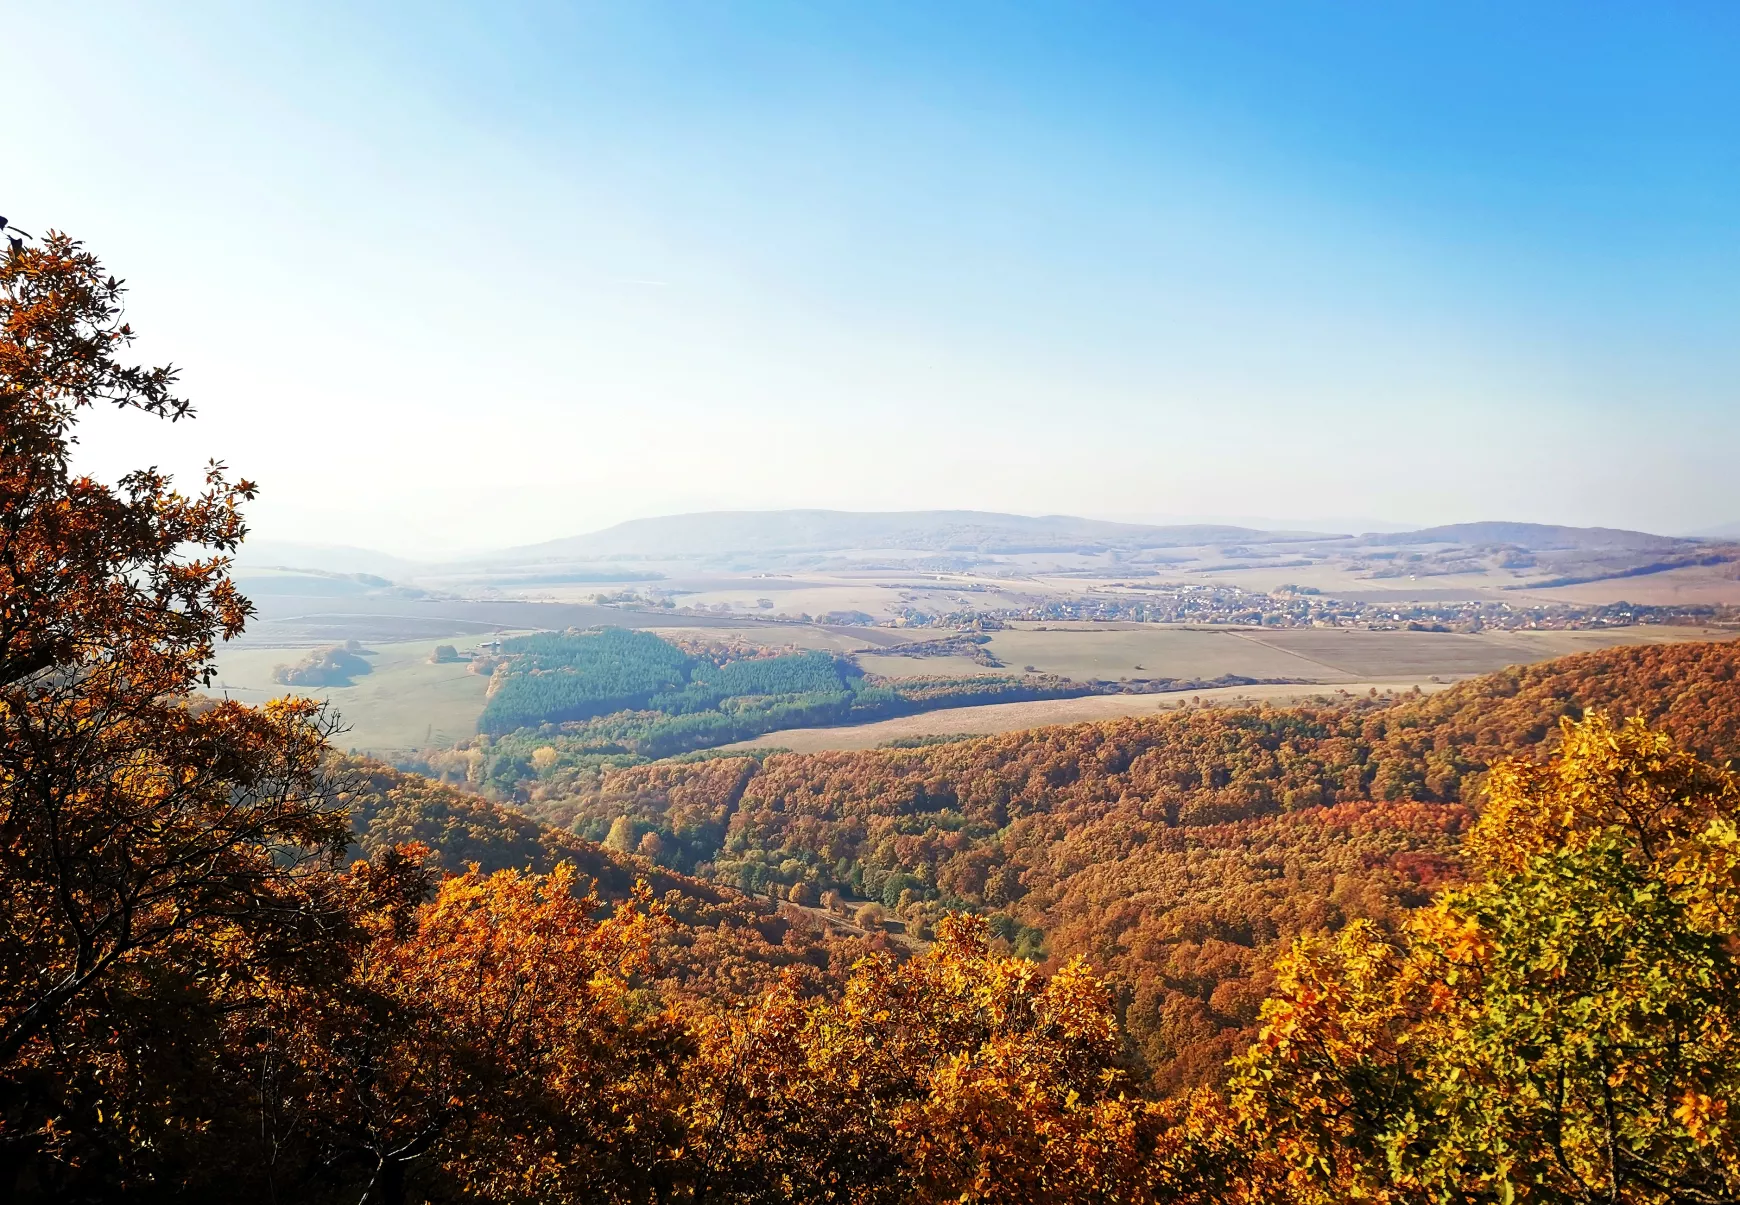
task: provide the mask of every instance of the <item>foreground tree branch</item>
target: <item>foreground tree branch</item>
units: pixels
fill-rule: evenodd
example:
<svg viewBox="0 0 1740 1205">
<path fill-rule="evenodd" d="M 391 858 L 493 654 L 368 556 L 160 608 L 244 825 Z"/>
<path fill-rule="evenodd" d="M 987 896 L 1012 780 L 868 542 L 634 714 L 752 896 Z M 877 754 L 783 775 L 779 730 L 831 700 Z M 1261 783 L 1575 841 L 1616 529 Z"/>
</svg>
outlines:
<svg viewBox="0 0 1740 1205">
<path fill-rule="evenodd" d="M 252 609 L 228 578 L 229 556 L 245 534 L 240 508 L 255 488 L 211 464 L 200 493 L 187 496 L 152 467 L 129 473 L 111 486 L 71 470 L 76 423 L 95 404 L 111 405 L 172 422 L 193 412 L 174 391 L 176 371 L 122 362 L 134 334 L 122 317 L 123 285 L 77 242 L 53 232 L 38 243 L 14 237 L 0 261 L 0 1153 L 0 1197 L 22 1150 L 77 1164 L 83 1143 L 71 1116 L 85 1107 L 86 1082 L 105 1057 L 97 1032 L 113 1045 L 125 1017 L 173 999 L 186 1016 L 213 1007 L 247 978 L 334 930 L 326 885 L 347 832 L 322 769 L 330 724 L 315 704 L 289 700 L 258 710 L 191 696 L 209 678 L 215 645 L 239 633 Z"/>
</svg>

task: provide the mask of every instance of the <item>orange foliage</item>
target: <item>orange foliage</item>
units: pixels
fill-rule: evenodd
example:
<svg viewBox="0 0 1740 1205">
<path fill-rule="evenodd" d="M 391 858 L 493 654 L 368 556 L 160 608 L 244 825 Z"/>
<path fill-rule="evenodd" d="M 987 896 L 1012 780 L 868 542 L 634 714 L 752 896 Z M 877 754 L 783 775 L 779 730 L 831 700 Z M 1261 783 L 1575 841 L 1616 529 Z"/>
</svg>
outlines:
<svg viewBox="0 0 1740 1205">
<path fill-rule="evenodd" d="M 840 1000 L 805 1005 L 788 991 L 774 991 L 752 1012 L 703 1024 L 700 1052 L 689 1072 L 689 1148 L 702 1176 L 729 1200 L 785 1199 L 821 1202 L 1090 1202 L 1231 1199 L 1226 1172 L 1243 1165 L 1233 1152 L 1233 1129 L 1210 1099 L 1173 1107 L 1143 1096 L 1126 1066 L 1113 994 L 1077 960 L 1049 978 L 1025 960 L 992 955 L 984 920 L 959 916 L 942 922 L 934 946 L 905 964 L 874 957 L 857 966 Z"/>
<path fill-rule="evenodd" d="M 311 704 L 285 701 L 259 711 L 229 703 L 192 706 L 187 694 L 207 677 L 214 643 L 238 632 L 250 609 L 227 578 L 228 555 L 245 534 L 237 508 L 254 490 L 211 465 L 202 494 L 183 495 L 152 469 L 126 474 L 112 487 L 70 470 L 74 423 L 98 402 L 173 421 L 191 412 L 174 393 L 175 371 L 120 363 L 133 334 L 119 317 L 123 287 L 75 242 L 54 233 L 38 244 L 12 239 L 0 263 L 0 728 L 0 1192 L 24 1162 L 51 1196 L 64 1176 L 108 1173 L 134 1147 L 179 1151 L 216 1112 L 201 1092 L 202 1030 L 248 997 L 250 981 L 325 950 L 337 920 L 330 875 L 345 832 L 321 769 L 329 727 Z M 193 1084 L 180 1108 L 162 1104 Z"/>
<path fill-rule="evenodd" d="M 385 859 L 386 875 L 361 864 L 360 942 L 346 980 L 318 991 L 285 993 L 257 1038 L 274 1072 L 260 1091 L 275 1140 L 277 1188 L 295 1192 L 362 1181 L 364 1197 L 397 1205 L 435 1184 L 487 1199 L 583 1199 L 585 1192 L 627 1182 L 664 1147 L 655 1115 L 664 1112 L 683 1032 L 673 1015 L 637 1002 L 633 983 L 647 971 L 659 909 L 644 897 L 596 922 L 597 896 L 576 893 L 574 871 L 563 863 L 546 876 L 471 872 L 441 880 L 428 904 L 407 909 L 403 891 L 379 889 L 379 881 L 404 884 L 404 854 Z"/>
<path fill-rule="evenodd" d="M 830 934 L 801 914 L 659 866 L 646 857 L 622 854 L 479 797 L 366 759 L 348 758 L 332 774 L 345 789 L 337 797 L 348 810 L 356 844 L 366 855 L 377 857 L 404 843 L 417 843 L 429 849 L 436 865 L 455 872 L 475 864 L 486 871 L 518 869 L 546 872 L 565 862 L 581 876 L 583 886 L 609 903 L 628 899 L 639 881 L 657 893 L 668 921 L 657 934 L 659 981 L 683 997 L 725 1006 L 766 989 L 785 975 L 808 995 L 839 984 L 855 959 L 888 944 L 882 937 L 863 939 Z"/>
<path fill-rule="evenodd" d="M 1723 757 L 1740 750 L 1740 650 L 1728 643 L 1622 647 L 1504 671 L 1428 696 L 1333 707 L 1206 709 L 1023 732 L 922 748 L 669 763 L 610 772 L 588 790 L 536 805 L 539 814 L 571 823 L 624 814 L 683 848 L 705 847 L 695 872 L 723 883 L 786 892 L 797 882 L 893 904 L 889 881 L 924 898 L 918 913 L 932 919 L 951 907 L 1004 913 L 1044 938 L 1053 959 L 1083 953 L 1130 992 L 1127 1023 L 1157 1083 L 1169 1089 L 1219 1080 L 1226 1057 L 1250 1041 L 1276 953 L 1292 938 L 1367 918 L 1386 931 L 1439 887 L 1461 880 L 1459 845 L 1490 765 L 1516 752 L 1540 755 L 1555 746 L 1558 718 L 1600 705 L 1646 716 L 1701 753 Z"/>
<path fill-rule="evenodd" d="M 1740 1191 L 1740 1136 L 1726 1113 L 1740 1079 L 1740 780 L 1688 754 L 1637 720 L 1617 725 L 1598 713 L 1563 727 L 1563 749 L 1549 764 L 1507 762 L 1491 774 L 1491 803 L 1468 844 L 1481 881 L 1442 895 L 1389 940 L 1367 925 L 1350 925 L 1335 941 L 1302 940 L 1284 957 L 1258 1042 L 1239 1060 L 1233 1103 L 1249 1132 L 1279 1158 L 1300 1201 L 1617 1201 L 1640 1205 L 1734 1200 Z"/>
<path fill-rule="evenodd" d="M 537 800 L 544 818 L 623 834 L 616 851 L 430 780 L 329 753 L 321 710 L 294 699 L 259 709 L 192 699 L 216 641 L 236 634 L 250 612 L 225 574 L 252 487 L 213 467 L 196 498 L 147 470 L 105 487 L 67 468 L 74 419 L 97 400 L 178 419 L 173 370 L 121 366 L 120 285 L 75 243 L 13 241 L 0 269 L 0 1074 L 0 1197 L 21 1200 L 650 1202 L 1267 1202 L 1451 1185 L 1472 1160 L 1487 1186 L 1505 1186 L 1532 1141 L 1534 1186 L 1567 1183 L 1549 1147 L 1569 1134 L 1579 1174 L 1680 1189 L 1736 1182 L 1727 1100 L 1733 1095 L 1735 785 L 1640 729 L 1582 728 L 1575 756 L 1547 771 L 1520 762 L 1489 777 L 1498 798 L 1470 847 L 1490 877 L 1404 919 L 1460 872 L 1461 837 L 1496 760 L 1551 750 L 1560 718 L 1599 703 L 1647 717 L 1702 754 L 1729 756 L 1740 734 L 1740 661 L 1731 645 L 1627 648 L 1521 669 L 1392 705 L 1195 711 L 896 751 L 724 760 L 623 771 Z M 798 901 L 826 887 L 869 920 L 892 908 L 916 942 L 829 936 L 811 911 L 737 894 L 733 886 Z M 1561 1083 L 1628 1108 L 1625 1158 L 1536 1074 L 1549 1055 Z M 1215 1081 L 1276 987 L 1234 1111 L 1198 1085 Z M 1603 1022 L 1565 1036 L 1517 1004 L 1583 977 L 1566 999 Z M 1338 930 L 1334 949 L 1305 941 L 1275 974 L 1267 968 L 1282 944 Z M 1640 948 L 1660 973 L 1612 980 Z M 1587 1049 L 1617 1057 L 1615 1076 L 1588 1073 Z M 337 857 L 352 842 L 369 857 L 341 872 Z M 1586 958 L 1595 937 L 1626 958 Z M 1660 1017 L 1694 1019 L 1693 1042 Z"/>
</svg>

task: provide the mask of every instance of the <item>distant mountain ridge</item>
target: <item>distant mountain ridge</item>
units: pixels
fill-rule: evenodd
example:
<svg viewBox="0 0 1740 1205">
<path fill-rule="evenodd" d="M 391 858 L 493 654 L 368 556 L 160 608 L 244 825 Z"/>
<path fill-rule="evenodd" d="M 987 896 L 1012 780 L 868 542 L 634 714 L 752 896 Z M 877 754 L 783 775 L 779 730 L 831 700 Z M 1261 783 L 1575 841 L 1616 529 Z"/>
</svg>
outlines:
<svg viewBox="0 0 1740 1205">
<path fill-rule="evenodd" d="M 1694 542 L 1688 539 L 1628 530 L 1597 527 L 1575 527 L 1518 522 L 1487 521 L 1446 525 L 1404 532 L 1366 534 L 1360 538 L 1367 543 L 1389 546 L 1401 546 L 1440 543 L 1462 545 L 1511 545 L 1535 551 L 1598 549 L 1649 550 L 1678 548 Z"/>
<path fill-rule="evenodd" d="M 345 574 L 366 573 L 394 579 L 410 575 L 423 567 L 422 563 L 376 550 L 347 545 L 303 542 L 264 538 L 249 538 L 242 546 L 236 558 L 238 570 L 289 569 Z"/>
<path fill-rule="evenodd" d="M 1030 516 L 971 510 L 864 512 L 821 509 L 699 512 L 634 519 L 593 532 L 488 552 L 421 562 L 351 546 L 250 539 L 237 560 L 241 572 L 288 568 L 340 574 L 368 573 L 400 581 L 438 569 L 495 572 L 508 563 L 528 567 L 560 562 L 750 555 L 822 554 L 847 551 L 886 550 L 941 554 L 1084 553 L 1328 541 L 1384 548 L 1431 545 L 1512 546 L 1534 552 L 1685 553 L 1708 541 L 1740 536 L 1740 524 L 1687 537 L 1620 529 L 1499 521 L 1468 522 L 1401 531 L 1334 532 L 1268 529 L 1225 523 L 1141 524 L 1058 515 Z M 588 581 L 620 580 L 595 563 Z"/>
<path fill-rule="evenodd" d="M 596 532 L 505 550 L 484 559 L 719 555 L 735 553 L 817 553 L 855 549 L 895 549 L 916 551 L 1001 553 L 1156 548 L 1323 538 L 1321 533 L 1263 531 L 1251 528 L 1208 524 L 1164 526 L 1112 522 L 1057 515 L 1035 517 L 966 510 L 868 512 L 804 509 L 800 510 L 704 512 L 633 520 Z"/>
</svg>

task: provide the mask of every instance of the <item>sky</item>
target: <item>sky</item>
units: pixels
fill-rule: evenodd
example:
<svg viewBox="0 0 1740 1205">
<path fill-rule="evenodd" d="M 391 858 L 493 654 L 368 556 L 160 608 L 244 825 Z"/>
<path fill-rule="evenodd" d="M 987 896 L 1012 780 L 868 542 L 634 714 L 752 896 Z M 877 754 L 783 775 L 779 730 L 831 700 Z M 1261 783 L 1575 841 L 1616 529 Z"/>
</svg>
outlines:
<svg viewBox="0 0 1740 1205">
<path fill-rule="evenodd" d="M 0 211 L 25 230 L 65 229 L 127 279 L 140 359 L 177 363 L 200 417 L 187 426 L 103 413 L 85 423 L 80 464 L 105 477 L 148 462 L 189 474 L 215 456 L 262 486 L 250 515 L 257 535 L 431 556 L 564 537 L 633 517 L 720 508 L 977 509 L 1145 520 L 1238 518 L 1412 524 L 1502 519 L 1690 532 L 1740 518 L 1740 7 L 1729 2 L 989 3 L 152 4 L 0 2 L 0 56 L 7 100 Z"/>
</svg>

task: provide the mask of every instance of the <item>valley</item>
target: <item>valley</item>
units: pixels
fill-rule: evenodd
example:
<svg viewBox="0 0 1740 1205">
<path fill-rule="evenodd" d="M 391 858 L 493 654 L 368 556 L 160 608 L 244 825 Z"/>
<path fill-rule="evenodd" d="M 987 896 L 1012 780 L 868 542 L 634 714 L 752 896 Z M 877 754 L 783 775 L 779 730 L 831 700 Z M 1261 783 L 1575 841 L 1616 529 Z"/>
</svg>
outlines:
<svg viewBox="0 0 1740 1205">
<path fill-rule="evenodd" d="M 635 571 L 561 569 L 509 559 L 464 569 L 399 568 L 400 578 L 306 566 L 240 571 L 239 581 L 268 580 L 248 640 L 220 651 L 212 692 L 253 703 L 284 693 L 288 677 L 330 677 L 296 690 L 325 701 L 347 727 L 337 744 L 369 756 L 389 795 L 426 800 L 395 829 L 449 843 L 449 816 L 489 807 L 518 809 L 547 832 L 754 900 L 820 943 L 867 942 L 920 957 L 953 910 L 988 916 L 999 949 L 1044 962 L 1083 952 L 1134 992 L 1127 1023 L 1154 1084 L 1167 1092 L 1222 1079 L 1226 1057 L 1248 1042 L 1283 937 L 1365 918 L 1388 928 L 1460 871 L 1459 843 L 1488 766 L 1508 752 L 1550 749 L 1556 717 L 1601 704 L 1648 714 L 1702 752 L 1734 748 L 1737 612 L 1729 545 L 1547 529 L 1548 549 L 1436 547 L 1406 576 L 1349 542 L 1245 540 L 1251 568 L 1229 567 L 1224 546 L 1171 549 L 1114 578 L 1088 566 L 1141 550 L 1013 551 L 979 528 L 971 554 L 907 530 L 903 550 L 820 548 L 810 528 L 806 546 L 653 550 Z M 1658 575 L 1702 576 L 1696 602 L 1633 603 Z M 488 853 L 498 841 L 478 811 L 461 847 Z M 1708 562 L 1657 571 L 1635 562 L 1642 555 Z M 1572 585 L 1539 584 L 1600 571 L 1627 575 Z M 870 571 L 840 563 L 874 555 L 888 564 Z M 756 976 L 779 959 L 761 945 Z"/>
<path fill-rule="evenodd" d="M 1113 692 L 1080 698 L 938 708 L 919 715 L 818 729 L 775 731 L 750 743 L 798 748 L 858 748 L 896 737 L 956 732 L 995 732 L 1018 727 L 1151 712 L 1200 697 L 1205 701 L 1305 699 L 1340 692 L 1430 690 L 1472 675 L 1580 651 L 1615 646 L 1735 638 L 1733 629 L 1693 626 L 1620 628 L 1590 631 L 1457 634 L 1351 631 L 1325 633 L 1088 623 L 1069 626 L 1025 625 L 992 634 L 986 648 L 1013 670 L 1058 676 Z M 470 740 L 485 706 L 489 679 L 471 672 L 468 664 L 430 665 L 427 658 L 437 645 L 467 640 L 454 636 L 364 645 L 375 670 L 348 685 L 298 689 L 331 704 L 347 726 L 339 745 L 390 759 L 408 751 Z M 639 621 L 643 630 L 681 640 L 703 636 L 761 642 L 768 648 L 816 649 L 847 656 L 866 672 L 886 677 L 985 678 L 1008 672 L 956 656 L 906 657 L 860 650 L 871 647 L 863 633 L 798 624 L 664 627 L 658 614 L 612 612 L 603 617 L 612 624 Z M 299 649 L 320 647 L 318 641 L 304 646 L 221 648 L 211 693 L 255 704 L 287 692 L 271 675 Z M 1227 675 L 1254 679 L 1249 683 L 1144 693 L 1157 677 L 1208 682 Z M 503 627 L 483 633 L 493 639 L 526 631 Z M 900 644 L 918 642 L 904 632 Z"/>
<path fill-rule="evenodd" d="M 1257 1005 L 1273 986 L 1272 961 L 1293 936 L 1365 919 L 1393 929 L 1435 891 L 1464 877 L 1461 844 L 1492 766 L 1510 755 L 1543 756 L 1557 746 L 1560 717 L 1579 718 L 1595 707 L 1644 718 L 1699 754 L 1725 760 L 1740 746 L 1740 650 L 1730 641 L 1631 643 L 1506 670 L 1419 692 L 1333 694 L 1320 699 L 1220 696 L 1195 705 L 1128 716 L 1086 709 L 1130 696 L 1091 697 L 1038 707 L 1085 709 L 1072 716 L 1031 712 L 1022 719 L 1077 721 L 929 741 L 885 723 L 879 748 L 828 745 L 621 767 L 554 758 L 535 766 L 509 741 L 423 770 L 504 797 L 545 823 L 776 903 L 832 900 L 842 914 L 868 900 L 909 936 L 927 937 L 951 910 L 990 915 L 1010 947 L 1056 963 L 1078 952 L 1112 973 L 1132 993 L 1128 1024 L 1152 1074 L 1170 1090 L 1220 1079 L 1225 1058 L 1255 1037 Z"/>
<path fill-rule="evenodd" d="M 634 630 L 770 653 L 824 652 L 873 682 L 929 681 L 919 715 L 837 715 L 822 728 L 800 724 L 749 736 L 751 745 L 816 748 L 1155 711 L 1200 695 L 1208 700 L 1312 698 L 1325 692 L 1425 690 L 1500 668 L 1608 645 L 1731 638 L 1740 619 L 1740 544 L 1505 523 L 1361 536 L 1196 527 L 1173 528 L 961 512 L 861 515 L 837 511 L 675 516 L 447 565 L 415 564 L 360 551 L 272 545 L 245 554 L 236 575 L 259 612 L 240 641 L 220 649 L 213 692 L 252 702 L 283 693 L 274 671 L 309 651 L 355 641 L 372 672 L 307 691 L 330 703 L 347 727 L 344 746 L 392 759 L 470 741 L 487 704 L 493 665 L 478 673 L 477 646 L 540 631 Z M 429 654 L 444 643 L 467 650 L 460 663 L 429 664 Z M 992 700 L 971 695 L 1001 688 L 1049 696 Z"/>
</svg>

